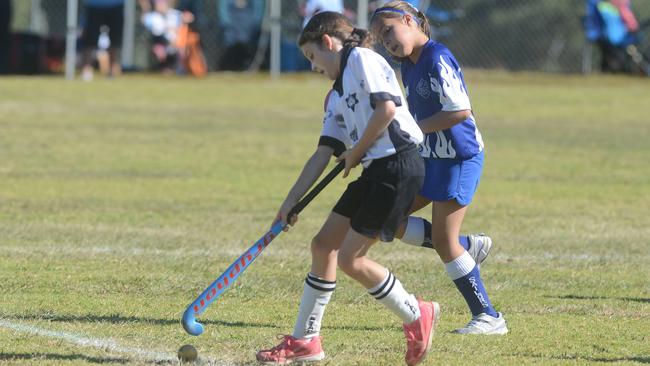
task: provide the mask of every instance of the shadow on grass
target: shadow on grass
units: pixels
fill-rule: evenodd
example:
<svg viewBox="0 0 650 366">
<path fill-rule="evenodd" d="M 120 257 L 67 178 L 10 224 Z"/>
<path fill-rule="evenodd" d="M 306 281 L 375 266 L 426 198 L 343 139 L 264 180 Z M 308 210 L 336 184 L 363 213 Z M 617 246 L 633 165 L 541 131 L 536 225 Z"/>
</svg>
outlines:
<svg viewBox="0 0 650 366">
<path fill-rule="evenodd" d="M 122 324 L 136 323 L 162 325 L 176 325 L 181 326 L 180 319 L 161 319 L 132 316 L 112 315 L 67 315 L 45 314 L 29 314 L 27 315 L 6 315 L 9 317 L 20 320 L 48 321 L 55 322 L 78 322 L 99 323 Z M 200 323 L 208 325 L 213 325 L 238 328 L 281 328 L 284 326 L 272 323 L 259 323 L 235 321 L 200 319 Z M 350 325 L 338 325 L 336 326 L 327 326 L 323 328 L 338 330 L 369 331 L 380 331 L 385 329 L 381 327 Z"/>
<path fill-rule="evenodd" d="M 624 357 L 602 358 L 591 358 L 587 359 L 590 361 L 599 362 L 609 362 L 613 363 L 626 362 L 626 361 L 646 364 L 650 364 L 650 357 L 640 356 L 630 356 L 628 357 Z"/>
<path fill-rule="evenodd" d="M 622 301 L 631 302 L 650 303 L 650 298 L 626 297 L 616 297 L 594 296 L 570 295 L 564 295 L 560 296 L 545 296 L 551 298 L 568 299 L 573 300 L 618 300 Z"/>
<path fill-rule="evenodd" d="M 78 354 L 67 354 L 45 353 L 8 353 L 0 352 L 0 361 L 36 360 L 44 360 L 79 361 L 83 361 L 87 363 L 106 364 L 127 364 L 132 363 L 135 361 L 129 358 L 111 357 L 97 357 Z M 146 363 L 161 365 L 177 364 L 177 361 L 176 361 L 147 360 Z"/>
<path fill-rule="evenodd" d="M 67 354 L 45 353 L 6 353 L 0 352 L 0 361 L 34 360 L 58 360 L 73 361 L 77 360 L 89 363 L 106 364 L 112 363 L 115 364 L 126 364 L 133 361 L 127 358 L 103 357 L 96 357 L 79 354 Z"/>
<path fill-rule="evenodd" d="M 650 356 L 640 356 L 636 355 L 634 356 L 612 357 L 591 357 L 569 356 L 559 356 L 525 355 L 519 354 L 515 356 L 520 356 L 538 358 L 558 360 L 567 360 L 587 362 L 617 363 L 624 362 L 632 362 L 644 364 L 650 364 Z"/>
</svg>

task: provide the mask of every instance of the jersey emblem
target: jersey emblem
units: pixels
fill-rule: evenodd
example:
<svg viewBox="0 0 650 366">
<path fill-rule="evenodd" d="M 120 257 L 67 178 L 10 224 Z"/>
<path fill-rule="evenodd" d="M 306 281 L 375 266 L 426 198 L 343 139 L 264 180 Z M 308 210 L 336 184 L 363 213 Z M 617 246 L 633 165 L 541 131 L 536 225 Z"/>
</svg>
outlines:
<svg viewBox="0 0 650 366">
<path fill-rule="evenodd" d="M 388 83 L 390 83 L 393 77 L 393 75 L 394 73 L 392 68 L 386 64 L 385 66 L 384 64 L 383 71 L 384 71 L 381 75 L 382 78 Z"/>
<path fill-rule="evenodd" d="M 427 99 L 431 97 L 431 90 L 429 87 L 428 82 L 421 78 L 417 84 L 416 89 L 417 94 L 421 96 L 422 98 Z"/>
<path fill-rule="evenodd" d="M 350 132 L 349 136 L 352 141 L 356 143 L 358 140 L 358 135 L 357 128 L 355 127 L 352 132 Z"/>
<path fill-rule="evenodd" d="M 343 129 L 346 127 L 343 115 L 339 114 L 336 114 L 334 117 L 338 127 Z"/>
<path fill-rule="evenodd" d="M 347 107 L 351 109 L 354 113 L 355 110 L 355 106 L 359 103 L 359 101 L 356 96 L 356 93 L 351 93 L 346 99 Z"/>
<path fill-rule="evenodd" d="M 327 110 L 326 113 L 325 118 L 324 116 L 323 123 L 325 123 L 328 119 L 332 118 L 333 114 L 334 113 L 330 110 Z"/>
</svg>

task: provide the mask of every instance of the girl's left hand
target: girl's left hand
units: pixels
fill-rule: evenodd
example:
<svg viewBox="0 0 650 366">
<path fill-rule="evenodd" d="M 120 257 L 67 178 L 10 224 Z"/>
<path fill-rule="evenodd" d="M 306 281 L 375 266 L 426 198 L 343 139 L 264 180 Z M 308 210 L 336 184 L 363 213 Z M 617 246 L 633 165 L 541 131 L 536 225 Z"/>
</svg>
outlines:
<svg viewBox="0 0 650 366">
<path fill-rule="evenodd" d="M 346 178 L 349 174 L 350 170 L 358 165 L 361 161 L 363 155 L 358 154 L 355 148 L 344 151 L 336 160 L 338 162 L 345 160 L 345 168 L 343 174 L 343 178 Z"/>
</svg>

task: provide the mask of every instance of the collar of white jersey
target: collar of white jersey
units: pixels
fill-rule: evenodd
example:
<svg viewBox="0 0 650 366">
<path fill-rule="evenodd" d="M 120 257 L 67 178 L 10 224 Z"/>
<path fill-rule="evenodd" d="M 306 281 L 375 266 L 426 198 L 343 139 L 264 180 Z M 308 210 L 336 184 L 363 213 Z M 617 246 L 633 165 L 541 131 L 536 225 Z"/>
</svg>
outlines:
<svg viewBox="0 0 650 366">
<path fill-rule="evenodd" d="M 345 46 L 342 50 L 339 70 L 339 75 L 335 81 L 332 88 L 337 91 L 340 97 L 343 95 L 343 76 L 344 72 L 349 56 L 352 51 L 356 46 Z"/>
</svg>

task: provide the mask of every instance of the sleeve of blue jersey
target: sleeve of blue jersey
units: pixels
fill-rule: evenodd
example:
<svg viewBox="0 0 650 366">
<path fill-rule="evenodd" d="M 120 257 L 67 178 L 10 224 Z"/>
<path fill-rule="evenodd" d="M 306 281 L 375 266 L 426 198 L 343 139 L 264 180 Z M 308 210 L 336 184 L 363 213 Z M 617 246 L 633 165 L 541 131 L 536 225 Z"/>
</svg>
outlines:
<svg viewBox="0 0 650 366">
<path fill-rule="evenodd" d="M 451 52 L 445 46 L 439 45 L 431 55 L 431 66 L 430 73 L 432 89 L 439 94 L 442 110 L 447 111 L 454 111 L 471 109 L 469 98 L 464 82 L 459 64 Z"/>
</svg>

